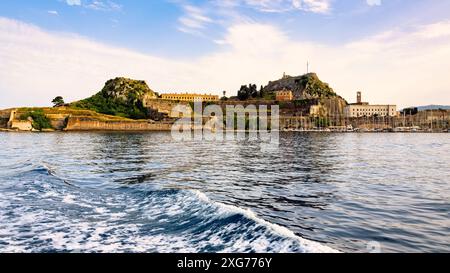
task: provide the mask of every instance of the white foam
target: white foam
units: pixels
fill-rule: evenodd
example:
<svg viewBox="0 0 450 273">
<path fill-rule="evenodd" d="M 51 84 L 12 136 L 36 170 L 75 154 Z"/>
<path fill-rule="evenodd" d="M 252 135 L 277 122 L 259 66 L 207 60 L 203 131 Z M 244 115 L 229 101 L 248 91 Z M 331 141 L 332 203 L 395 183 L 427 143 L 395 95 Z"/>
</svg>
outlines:
<svg viewBox="0 0 450 273">
<path fill-rule="evenodd" d="M 47 198 L 58 197 L 59 195 L 57 192 L 53 191 L 49 191 L 45 193 L 41 196 L 44 198 Z"/>
<path fill-rule="evenodd" d="M 75 200 L 73 200 L 77 197 L 76 196 L 69 194 L 65 196 L 64 197 L 62 201 L 63 203 L 70 204 L 74 204 L 75 202 Z"/>
<path fill-rule="evenodd" d="M 24 252 L 31 251 L 35 252 L 52 250 L 57 251 L 84 252 L 160 252 L 165 253 L 180 252 L 184 253 L 204 251 L 212 246 L 223 252 L 291 252 L 295 251 L 310 252 L 336 252 L 320 244 L 300 238 L 287 229 L 262 220 L 252 211 L 211 201 L 206 195 L 198 191 L 194 194 L 183 192 L 161 198 L 157 195 L 151 200 L 145 200 L 129 198 L 125 195 L 109 195 L 105 198 L 90 200 L 91 195 L 85 196 L 78 193 L 69 194 L 68 192 L 60 193 L 54 201 L 62 199 L 65 204 L 76 204 L 80 207 L 84 204 L 92 204 L 91 212 L 107 215 L 109 217 L 72 217 L 60 211 L 45 207 L 24 206 L 15 208 L 17 216 L 12 217 L 6 214 L 9 204 L 15 200 L 6 195 L 0 197 L 0 204 L 4 205 L 4 209 L 0 210 L 0 222 L 5 224 L 0 227 L 0 233 L 8 244 L 5 248 L 1 248 L 0 252 Z M 218 212 L 218 217 L 239 214 L 257 223 L 249 226 L 243 227 L 240 222 L 233 221 L 226 223 L 218 229 L 211 230 L 207 229 L 200 234 L 187 232 L 177 234 L 169 233 L 158 224 L 154 229 L 143 232 L 142 227 L 146 222 L 137 221 L 133 223 L 118 220 L 129 220 L 127 215 L 140 213 L 151 221 L 158 217 L 172 223 L 173 219 L 177 219 L 179 214 L 189 212 L 198 214 L 201 219 L 210 217 L 209 213 Z M 26 234 L 17 228 L 26 224 L 32 224 Z M 109 207 L 104 200 L 108 200 L 113 206 Z M 278 235 L 286 239 L 278 241 Z M 52 191 L 48 191 L 49 195 L 53 197 Z M 123 203 L 127 203 L 126 207 L 121 207 Z M 175 223 L 182 225 L 183 221 Z M 71 209 L 77 206 L 70 205 Z M 249 233 L 252 239 L 248 239 Z M 48 221 L 51 216 L 52 221 Z"/>
<path fill-rule="evenodd" d="M 293 232 L 287 228 L 276 224 L 271 223 L 263 219 L 258 217 L 254 212 L 249 209 L 244 209 L 234 206 L 225 204 L 218 202 L 212 201 L 203 193 L 197 190 L 192 190 L 195 194 L 200 200 L 204 202 L 213 204 L 216 206 L 224 213 L 242 214 L 245 217 L 254 221 L 260 225 L 264 226 L 272 231 L 277 234 L 287 238 L 290 238 L 298 242 L 304 251 L 304 252 L 319 253 L 339 253 L 339 251 L 332 248 L 324 245 L 320 243 L 309 240 L 303 238 L 298 236 Z"/>
<path fill-rule="evenodd" d="M 99 214 L 103 214 L 107 212 L 107 209 L 100 207 L 96 207 L 94 210 L 95 212 Z"/>
<path fill-rule="evenodd" d="M 123 212 L 120 212 L 116 213 L 111 213 L 109 216 L 110 220 L 112 221 L 119 220 L 125 217 L 126 217 L 127 214 Z"/>
</svg>

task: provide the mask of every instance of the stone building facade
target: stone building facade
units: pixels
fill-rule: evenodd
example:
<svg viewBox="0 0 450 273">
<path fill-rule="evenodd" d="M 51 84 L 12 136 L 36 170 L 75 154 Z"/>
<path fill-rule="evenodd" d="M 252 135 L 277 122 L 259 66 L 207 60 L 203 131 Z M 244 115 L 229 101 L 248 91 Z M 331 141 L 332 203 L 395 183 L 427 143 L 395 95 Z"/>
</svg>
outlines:
<svg viewBox="0 0 450 273">
<path fill-rule="evenodd" d="M 292 101 L 294 99 L 293 92 L 289 90 L 280 90 L 282 91 L 276 91 L 275 93 L 277 102 L 278 101 Z"/>
<path fill-rule="evenodd" d="M 345 117 L 349 118 L 366 117 L 371 117 L 375 116 L 384 117 L 393 117 L 397 116 L 397 105 L 371 105 L 367 102 L 362 102 L 362 93 L 358 91 L 357 96 L 357 103 L 349 104 L 345 109 Z"/>
<path fill-rule="evenodd" d="M 187 93 L 181 94 L 174 93 L 171 93 L 167 94 L 162 94 L 161 97 L 164 100 L 180 101 L 191 102 L 203 101 L 204 102 L 210 102 L 219 101 L 219 96 L 217 95 L 191 94 Z"/>
</svg>

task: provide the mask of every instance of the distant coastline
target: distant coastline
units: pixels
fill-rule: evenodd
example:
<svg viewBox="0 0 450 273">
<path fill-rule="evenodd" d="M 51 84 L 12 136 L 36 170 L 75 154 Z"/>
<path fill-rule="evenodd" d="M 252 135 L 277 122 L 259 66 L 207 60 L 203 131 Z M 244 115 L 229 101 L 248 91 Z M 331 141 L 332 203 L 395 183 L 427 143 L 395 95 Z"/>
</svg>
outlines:
<svg viewBox="0 0 450 273">
<path fill-rule="evenodd" d="M 408 108 L 398 112 L 395 105 L 372 105 L 362 100 L 362 92 L 358 91 L 356 103 L 349 103 L 335 92 L 327 83 L 322 82 L 314 72 L 299 76 L 291 76 L 284 74 L 281 79 L 269 82 L 267 86 L 259 88 L 253 84 L 242 86 L 235 97 L 226 97 L 226 92 L 222 96 L 182 93 L 160 94 L 150 89 L 145 81 L 134 80 L 120 77 L 107 81 L 101 91 L 86 99 L 66 104 L 60 95 L 52 101 L 54 107 L 19 108 L 0 110 L 0 131 L 52 132 L 57 131 L 171 131 L 173 125 L 180 117 L 178 112 L 173 112 L 174 107 L 181 106 L 194 110 L 194 102 L 202 102 L 202 108 L 215 104 L 224 111 L 229 107 L 241 107 L 247 111 L 264 106 L 268 109 L 272 106 L 279 107 L 279 131 L 306 132 L 448 132 L 450 128 L 450 110 L 445 106 L 434 105 Z M 213 116 L 202 113 L 203 123 L 207 123 Z M 250 130 L 249 123 L 250 113 L 246 120 L 246 130 Z M 263 110 L 267 116 L 271 116 L 271 110 Z"/>
<path fill-rule="evenodd" d="M 148 120 L 135 120 L 114 116 L 106 115 L 88 110 L 79 110 L 66 107 L 59 107 L 55 108 L 23 108 L 4 110 L 0 110 L 0 132 L 84 132 L 94 131 L 97 132 L 105 131 L 116 132 L 147 132 L 170 131 L 177 118 L 168 118 L 160 121 Z M 398 132 L 407 133 L 434 133 L 449 132 L 450 111 L 434 110 L 426 110 L 415 115 L 387 118 L 369 118 L 365 117 L 346 119 L 343 122 L 348 125 L 339 126 L 330 124 L 319 117 L 313 117 L 307 116 L 303 117 L 284 115 L 280 117 L 280 131 L 287 132 L 321 132 L 325 133 L 329 132 L 344 133 L 394 133 Z M 23 117 L 28 113 L 33 111 L 41 114 L 47 118 L 51 128 L 34 129 L 33 120 L 29 118 L 25 119 Z M 204 117 L 205 120 L 211 117 Z"/>
</svg>

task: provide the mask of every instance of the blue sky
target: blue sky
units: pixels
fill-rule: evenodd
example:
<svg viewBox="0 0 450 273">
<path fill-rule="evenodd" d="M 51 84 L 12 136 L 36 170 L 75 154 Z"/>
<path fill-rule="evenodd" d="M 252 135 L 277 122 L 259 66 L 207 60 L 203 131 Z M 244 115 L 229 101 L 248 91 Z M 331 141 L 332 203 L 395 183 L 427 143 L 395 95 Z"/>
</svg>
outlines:
<svg viewBox="0 0 450 273">
<path fill-rule="evenodd" d="M 357 89 L 367 90 L 367 98 L 375 102 L 397 103 L 402 106 L 421 102 L 442 103 L 438 98 L 445 98 L 444 102 L 450 103 L 447 81 L 437 84 L 432 96 L 419 95 L 421 81 L 411 85 L 411 79 L 399 70 L 395 73 L 396 79 L 403 82 L 380 94 L 381 85 L 377 85 L 377 77 L 390 78 L 392 73 L 384 75 L 386 68 L 398 68 L 406 63 L 398 60 L 410 60 L 410 65 L 419 65 L 423 67 L 447 67 L 450 61 L 446 51 L 450 16 L 450 0 L 213 0 L 209 1 L 191 0 L 39 0 L 1 0 L 0 5 L 0 30 L 0 37 L 4 43 L 14 44 L 24 49 L 16 53 L 10 47 L 1 49 L 0 60 L 9 64 L 9 72 L 0 73 L 0 107 L 10 106 L 8 100 L 12 103 L 45 103 L 54 93 L 64 91 L 64 95 L 70 99 L 78 99 L 100 88 L 105 80 L 117 73 L 148 80 L 151 86 L 161 92 L 176 90 L 196 91 L 201 90 L 216 93 L 227 90 L 231 93 L 238 89 L 241 83 L 253 82 L 263 84 L 286 71 L 291 74 L 302 74 L 304 64 L 308 59 L 321 77 L 351 101 Z M 30 86 L 42 88 L 43 99 L 25 101 L 21 99 L 27 91 L 27 85 L 13 81 L 14 75 L 21 73 L 42 74 L 41 78 L 53 71 L 59 71 L 57 60 L 68 58 L 74 55 L 91 67 L 93 71 L 83 71 L 77 77 L 86 78 L 86 83 L 79 83 L 75 89 L 73 81 L 65 84 L 62 80 L 74 74 L 60 75 L 61 81 L 56 84 L 54 77 L 38 83 L 30 81 Z M 105 59 L 93 57 L 94 51 L 103 56 L 108 54 L 120 57 L 130 55 L 127 60 L 135 58 L 139 61 L 103 72 L 93 68 Z M 17 64 L 27 62 L 19 58 L 27 54 L 37 59 L 31 64 L 37 71 Z M 143 59 L 151 59 L 161 64 L 159 71 L 153 71 Z M 19 35 L 29 36 L 40 47 L 34 48 L 23 41 Z M 212 71 L 226 75 L 230 80 L 214 79 L 208 74 Z M 366 71 L 354 85 L 342 81 L 350 79 L 362 71 Z M 64 66 L 77 72 L 79 62 L 72 60 Z M 415 98 L 405 98 L 404 94 L 411 92 L 412 88 L 418 93 Z M 439 33 L 432 37 L 424 36 L 423 31 Z M 340 67 L 350 66 L 347 74 Z M 211 66 L 199 69 L 199 64 Z M 50 40 L 61 45 L 49 44 Z M 90 55 L 90 64 L 85 58 Z M 261 70 L 262 63 L 268 66 Z M 7 90 L 16 90 L 13 95 Z M 236 65 L 243 71 L 235 70 Z M 440 55 L 433 55 L 437 50 Z"/>
<path fill-rule="evenodd" d="M 187 58 L 204 54 L 215 49 L 217 45 L 215 43 L 231 24 L 241 21 L 247 21 L 274 24 L 287 31 L 291 37 L 306 40 L 310 40 L 331 44 L 342 43 L 398 26 L 436 21 L 449 18 L 450 1 L 436 0 L 384 0 L 380 2 L 372 0 L 374 4 L 369 5 L 367 0 L 321 1 L 328 4 L 327 9 L 314 11 L 295 8 L 292 1 L 263 1 L 251 0 L 247 1 L 231 0 L 228 6 L 224 5 L 227 1 L 149 0 L 96 0 L 1 0 L 0 5 L 0 16 L 11 18 L 34 24 L 49 30 L 76 33 L 100 41 L 153 54 L 175 55 Z M 195 22 L 199 22 L 198 26 L 192 27 Z M 205 17 L 203 21 L 198 15 Z"/>
</svg>

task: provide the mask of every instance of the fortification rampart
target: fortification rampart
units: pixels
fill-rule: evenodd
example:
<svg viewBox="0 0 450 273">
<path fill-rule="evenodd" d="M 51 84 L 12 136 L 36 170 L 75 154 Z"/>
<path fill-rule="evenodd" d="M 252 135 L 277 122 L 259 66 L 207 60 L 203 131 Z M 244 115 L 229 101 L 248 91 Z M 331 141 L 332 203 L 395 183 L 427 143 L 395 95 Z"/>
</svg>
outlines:
<svg viewBox="0 0 450 273">
<path fill-rule="evenodd" d="M 0 128 L 7 128 L 9 120 L 10 120 L 11 110 L 1 110 L 0 113 Z"/>
<path fill-rule="evenodd" d="M 144 106 L 150 110 L 150 118 L 155 120 L 159 120 L 165 117 L 175 118 L 171 116 L 172 109 L 176 106 L 181 104 L 182 105 L 189 105 L 189 103 L 185 102 L 179 102 L 166 100 L 156 99 L 148 99 L 144 101 Z"/>
<path fill-rule="evenodd" d="M 172 124 L 166 123 L 154 123 L 147 121 L 106 121 L 98 120 L 90 118 L 76 117 L 69 117 L 67 120 L 67 125 L 64 131 L 167 131 L 171 130 Z"/>
</svg>

